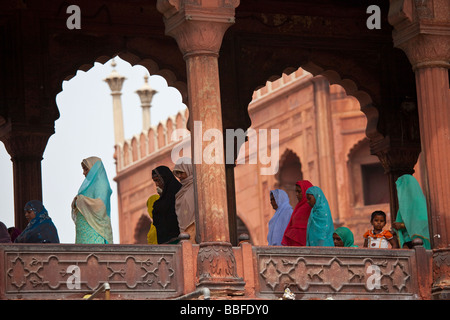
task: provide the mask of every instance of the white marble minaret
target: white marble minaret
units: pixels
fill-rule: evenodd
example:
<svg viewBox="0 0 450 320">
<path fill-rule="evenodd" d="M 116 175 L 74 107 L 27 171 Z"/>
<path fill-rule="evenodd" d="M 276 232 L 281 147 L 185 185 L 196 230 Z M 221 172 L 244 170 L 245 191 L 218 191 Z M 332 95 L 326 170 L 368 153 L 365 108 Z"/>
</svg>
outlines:
<svg viewBox="0 0 450 320">
<path fill-rule="evenodd" d="M 113 58 L 112 65 L 113 69 L 111 73 L 104 81 L 107 82 L 111 90 L 111 94 L 113 98 L 113 110 L 114 130 L 115 144 L 119 144 L 124 142 L 124 130 L 123 117 L 121 97 L 121 90 L 124 82 L 126 78 L 122 76 L 114 69 L 116 64 Z"/>
<path fill-rule="evenodd" d="M 143 126 L 142 130 L 145 131 L 149 130 L 151 125 L 150 112 L 151 102 L 154 95 L 157 91 L 152 89 L 148 83 L 149 76 L 145 75 L 144 78 L 145 83 L 144 84 L 140 89 L 135 92 L 138 94 L 141 101 L 142 112 Z"/>
</svg>

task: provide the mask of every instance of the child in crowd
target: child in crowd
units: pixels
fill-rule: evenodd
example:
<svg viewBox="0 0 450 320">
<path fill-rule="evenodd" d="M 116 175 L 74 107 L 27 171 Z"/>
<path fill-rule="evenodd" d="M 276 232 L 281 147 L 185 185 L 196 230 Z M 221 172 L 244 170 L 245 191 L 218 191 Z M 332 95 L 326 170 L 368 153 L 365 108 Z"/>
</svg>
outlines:
<svg viewBox="0 0 450 320">
<path fill-rule="evenodd" d="M 364 239 L 364 247 L 371 248 L 389 248 L 389 244 L 391 244 L 392 248 L 398 248 L 398 243 L 396 239 L 393 235 L 389 230 L 383 230 L 386 224 L 386 214 L 382 211 L 377 210 L 373 212 L 371 216 L 371 222 L 373 229 L 369 230 L 363 235 Z"/>
</svg>

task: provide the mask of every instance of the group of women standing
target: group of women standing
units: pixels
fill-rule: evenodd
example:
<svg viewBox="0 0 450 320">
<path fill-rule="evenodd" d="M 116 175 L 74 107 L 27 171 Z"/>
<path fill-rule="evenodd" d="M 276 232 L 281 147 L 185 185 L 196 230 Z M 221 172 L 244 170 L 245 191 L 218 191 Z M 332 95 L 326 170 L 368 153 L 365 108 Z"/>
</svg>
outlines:
<svg viewBox="0 0 450 320">
<path fill-rule="evenodd" d="M 328 202 L 320 188 L 311 184 L 308 180 L 301 180 L 296 183 L 296 194 L 298 202 L 293 210 L 289 203 L 289 197 L 285 191 L 278 189 L 271 191 L 271 202 L 272 206 L 276 211 L 269 223 L 268 244 L 273 245 L 296 246 L 333 246 L 333 234 L 334 230 L 333 221 Z"/>
<path fill-rule="evenodd" d="M 355 247 L 353 233 L 347 227 L 340 227 L 335 230 L 328 202 L 322 190 L 307 180 L 301 180 L 296 183 L 296 194 L 298 202 L 293 210 L 289 202 L 289 198 L 285 191 L 278 189 L 270 191 L 271 203 L 275 212 L 269 223 L 269 230 L 267 238 L 269 245 L 298 246 L 332 246 Z M 392 225 L 398 232 L 401 247 L 405 247 L 416 238 L 421 238 L 425 249 L 431 249 L 429 237 L 427 209 L 425 198 L 418 182 L 412 175 L 407 174 L 398 178 L 396 182 L 399 204 L 399 208 L 396 220 Z"/>
<path fill-rule="evenodd" d="M 196 235 L 195 220 L 195 210 L 193 176 L 193 168 L 189 158 L 179 158 L 172 172 L 167 166 L 160 166 L 152 170 L 152 178 L 156 185 L 158 194 L 150 196 L 147 202 L 147 210 L 152 220 L 152 224 L 148 233 L 147 238 L 149 244 L 173 244 L 179 242 L 178 237 L 180 233 L 185 233 L 189 234 L 191 242 L 195 242 Z"/>
<path fill-rule="evenodd" d="M 270 191 L 270 201 L 275 212 L 269 223 L 269 230 L 267 238 L 269 245 L 298 246 L 337 246 L 354 247 L 353 233 L 347 228 L 342 227 L 335 230 L 328 202 L 322 190 L 305 179 L 296 183 L 296 194 L 298 202 L 293 210 L 288 195 L 281 188 Z M 180 158 L 172 172 L 167 166 L 160 166 L 152 170 L 152 178 L 156 185 L 158 194 L 150 196 L 147 202 L 147 210 L 153 222 L 147 236 L 148 244 L 177 244 L 179 233 L 188 233 L 192 242 L 196 241 L 194 189 L 193 180 L 193 168 L 189 158 Z M 81 164 L 85 178 L 72 202 L 72 218 L 76 227 L 76 244 L 113 244 L 113 239 L 110 216 L 110 197 L 112 192 L 102 160 L 96 156 L 83 159 Z M 399 208 L 396 220 L 392 225 L 398 232 L 401 247 L 410 244 L 416 238 L 420 238 L 425 248 L 430 249 L 427 208 L 425 197 L 416 179 L 410 175 L 403 175 L 396 182 L 399 204 Z M 15 239 L 15 243 L 59 243 L 58 232 L 41 201 L 31 200 L 25 206 L 25 216 L 29 222 L 26 228 Z M 0 240 L 11 241 L 5 225 L 0 224 Z"/>
<path fill-rule="evenodd" d="M 90 157 L 82 160 L 81 165 L 85 178 L 72 202 L 71 209 L 71 213 L 76 229 L 76 236 L 75 243 L 80 244 L 109 244 L 113 243 L 113 239 L 110 215 L 110 197 L 112 193 L 105 168 L 100 158 L 96 157 Z M 15 238 L 14 243 L 60 243 L 57 229 L 54 224 L 42 202 L 38 200 L 31 200 L 24 206 L 25 216 L 28 221 L 26 228 Z"/>
<path fill-rule="evenodd" d="M 160 166 L 152 171 L 152 177 L 157 187 L 158 193 L 150 197 L 147 202 L 147 209 L 153 222 L 147 236 L 148 244 L 177 243 L 180 232 L 184 232 L 189 234 L 193 242 L 195 241 L 195 231 L 193 175 L 190 159 L 181 158 L 172 172 L 167 166 Z M 81 165 L 85 178 L 71 204 L 71 215 L 75 225 L 76 232 L 75 243 L 80 244 L 113 244 L 113 236 L 110 215 L 110 199 L 112 192 L 105 168 L 100 158 L 96 157 L 90 157 L 82 160 Z M 16 243 L 60 243 L 57 230 L 42 202 L 38 200 L 32 200 L 25 205 L 25 216 L 28 220 L 28 225 L 15 240 Z M 0 226 L 0 241 L 11 243 L 11 238 L 3 222 Z"/>
</svg>

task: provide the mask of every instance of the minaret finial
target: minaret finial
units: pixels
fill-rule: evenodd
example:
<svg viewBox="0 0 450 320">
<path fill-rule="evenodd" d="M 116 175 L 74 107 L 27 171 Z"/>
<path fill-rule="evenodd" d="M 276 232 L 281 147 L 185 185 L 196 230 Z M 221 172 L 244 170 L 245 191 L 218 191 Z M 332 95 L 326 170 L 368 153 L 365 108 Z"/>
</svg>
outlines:
<svg viewBox="0 0 450 320">
<path fill-rule="evenodd" d="M 114 59 L 112 59 L 111 65 L 113 69 L 109 76 L 103 80 L 109 85 L 111 90 L 111 94 L 113 98 L 113 114 L 114 126 L 115 144 L 123 143 L 124 139 L 124 130 L 122 109 L 121 94 L 121 90 L 124 82 L 126 78 L 120 75 L 114 68 L 116 67 L 116 63 Z"/>
<path fill-rule="evenodd" d="M 157 91 L 152 89 L 150 85 L 148 83 L 149 77 L 147 73 L 144 76 L 144 85 L 138 90 L 135 92 L 138 94 L 141 101 L 142 112 L 143 116 L 143 130 L 145 131 L 149 129 L 151 125 L 150 115 L 150 111 L 151 103 L 153 96 Z"/>
</svg>

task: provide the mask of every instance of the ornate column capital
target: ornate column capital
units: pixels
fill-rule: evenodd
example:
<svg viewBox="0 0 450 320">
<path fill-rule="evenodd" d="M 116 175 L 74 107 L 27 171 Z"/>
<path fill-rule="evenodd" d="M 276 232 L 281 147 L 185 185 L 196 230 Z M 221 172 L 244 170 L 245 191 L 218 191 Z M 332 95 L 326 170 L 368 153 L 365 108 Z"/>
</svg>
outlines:
<svg viewBox="0 0 450 320">
<path fill-rule="evenodd" d="M 218 56 L 224 33 L 235 21 L 235 9 L 241 1 L 237 0 L 194 1 L 192 0 L 157 0 L 157 8 L 163 15 L 166 28 L 165 33 L 173 37 L 177 42 L 179 47 L 183 54 L 185 59 L 191 55 L 213 55 Z"/>
<path fill-rule="evenodd" d="M 54 132 L 54 124 L 50 124 L 32 125 L 28 123 L 15 123 L 10 121 L 0 127 L 0 139 L 4 144 L 11 158 L 13 166 L 14 192 L 15 226 L 23 230 L 27 226 L 27 222 L 23 213 L 23 208 L 26 202 L 33 199 L 42 200 L 42 190 L 41 161 L 49 138 Z"/>
<path fill-rule="evenodd" d="M 414 167 L 417 162 L 421 150 L 420 145 L 420 141 L 407 141 L 393 140 L 389 135 L 382 140 L 376 141 L 371 143 L 371 153 L 377 155 L 384 169 L 386 174 L 392 173 L 397 175 L 408 174 L 414 174 Z"/>
<path fill-rule="evenodd" d="M 13 124 L 10 122 L 0 127 L 0 139 L 4 144 L 7 151 L 10 155 L 12 159 L 37 159 L 41 160 L 49 138 L 54 134 L 54 125 L 36 127 L 36 126 L 31 127 L 27 124 Z"/>
<path fill-rule="evenodd" d="M 435 67 L 450 68 L 450 6 L 448 0 L 390 0 L 390 7 L 388 17 L 389 23 L 394 27 L 393 34 L 394 46 L 403 50 L 407 55 L 412 65 L 414 70 L 421 68 Z"/>
</svg>

